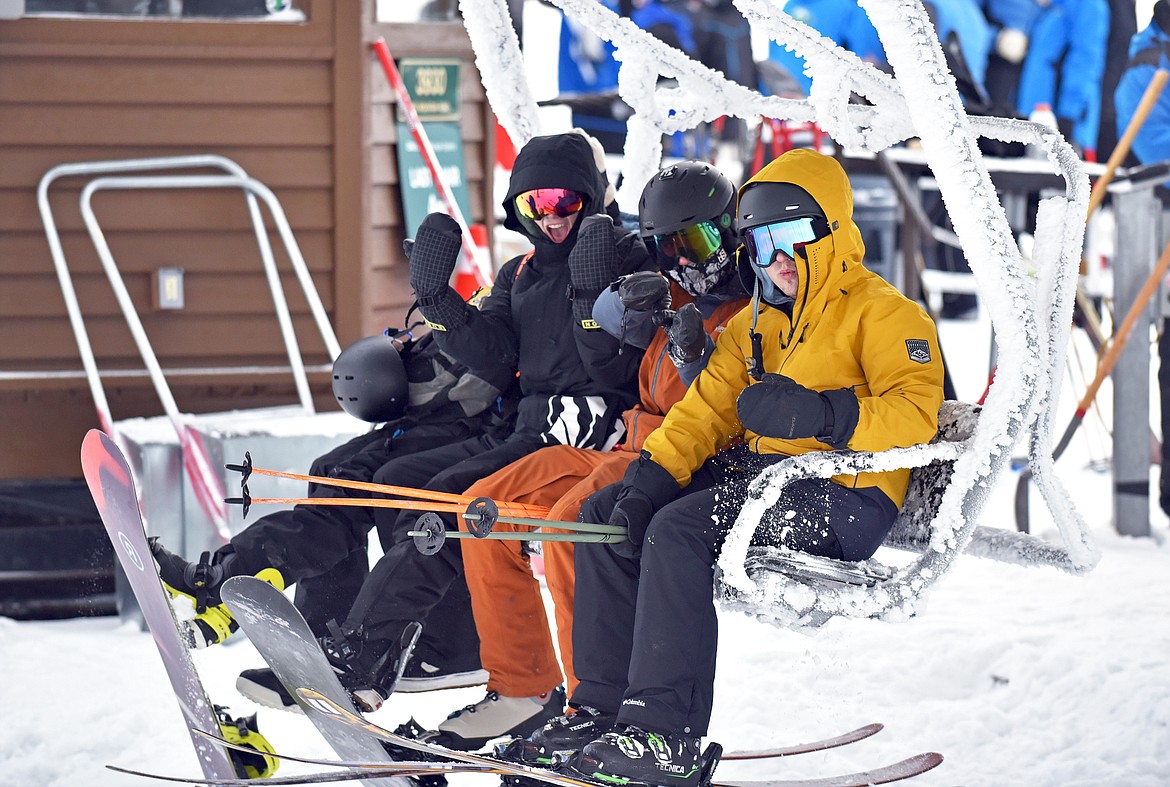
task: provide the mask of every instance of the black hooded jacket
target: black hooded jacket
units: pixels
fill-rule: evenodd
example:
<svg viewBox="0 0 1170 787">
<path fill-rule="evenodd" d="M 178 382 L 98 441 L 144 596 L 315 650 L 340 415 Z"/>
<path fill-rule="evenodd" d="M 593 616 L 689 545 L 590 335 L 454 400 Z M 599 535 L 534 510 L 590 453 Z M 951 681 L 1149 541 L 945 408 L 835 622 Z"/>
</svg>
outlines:
<svg viewBox="0 0 1170 787">
<path fill-rule="evenodd" d="M 469 309 L 468 321 L 458 328 L 436 335 L 444 351 L 474 369 L 497 365 L 517 375 L 521 396 L 516 433 L 543 436 L 546 443 L 564 442 L 601 449 L 602 445 L 557 435 L 556 419 L 570 419 L 583 402 L 566 401 L 566 397 L 596 397 L 588 404 L 596 413 L 599 396 L 614 417 L 638 400 L 636 373 L 641 357 L 627 349 L 620 354 L 618 341 L 603 330 L 588 330 L 573 321 L 568 259 L 585 216 L 604 211 L 605 177 L 596 167 L 591 146 L 580 134 L 571 133 L 533 138 L 518 152 L 504 205 L 505 227 L 526 234 L 536 247 L 533 253 L 513 258 L 503 265 L 479 310 Z M 561 244 L 553 244 L 547 237 L 528 234 L 516 215 L 513 197 L 532 188 L 570 188 L 585 195 L 585 205 L 568 238 Z M 654 269 L 653 260 L 636 234 L 615 226 L 615 241 L 620 261 L 614 277 L 642 269 Z"/>
</svg>

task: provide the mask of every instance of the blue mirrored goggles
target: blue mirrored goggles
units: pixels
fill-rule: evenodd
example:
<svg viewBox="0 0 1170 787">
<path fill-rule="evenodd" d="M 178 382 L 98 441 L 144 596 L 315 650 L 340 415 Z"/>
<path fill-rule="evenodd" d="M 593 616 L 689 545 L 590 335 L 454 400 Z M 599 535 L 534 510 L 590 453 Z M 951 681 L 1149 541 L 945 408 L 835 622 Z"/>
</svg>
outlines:
<svg viewBox="0 0 1170 787">
<path fill-rule="evenodd" d="M 813 225 L 814 217 L 802 217 L 753 227 L 742 231 L 744 242 L 750 261 L 758 267 L 765 268 L 774 262 L 777 252 L 782 252 L 790 258 L 795 259 L 795 252 L 800 246 L 818 239 Z"/>
</svg>

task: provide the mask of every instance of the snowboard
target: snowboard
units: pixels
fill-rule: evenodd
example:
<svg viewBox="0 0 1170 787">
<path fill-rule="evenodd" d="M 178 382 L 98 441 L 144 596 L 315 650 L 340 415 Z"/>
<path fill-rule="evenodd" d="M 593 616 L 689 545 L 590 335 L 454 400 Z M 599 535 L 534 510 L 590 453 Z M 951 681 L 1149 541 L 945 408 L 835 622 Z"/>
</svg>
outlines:
<svg viewBox="0 0 1170 787">
<path fill-rule="evenodd" d="M 395 762 L 377 740 L 361 730 L 336 724 L 332 718 L 320 712 L 317 705 L 306 702 L 296 692 L 296 688 L 312 686 L 335 703 L 356 715 L 357 711 L 345 689 L 341 685 L 308 625 L 293 603 L 282 591 L 255 577 L 239 576 L 226 579 L 221 588 L 221 598 L 252 643 L 321 734 L 342 759 L 391 764 Z M 408 787 L 411 783 L 407 778 L 383 779 L 375 783 L 395 787 Z"/>
<path fill-rule="evenodd" d="M 170 599 L 155 569 L 131 471 L 125 456 L 110 437 L 98 429 L 88 431 L 82 443 L 81 458 L 84 476 L 107 532 L 162 659 L 204 775 L 210 779 L 233 779 L 238 776 L 227 751 L 195 730 L 217 735 L 221 734 L 221 727 L 186 646 L 181 638 L 180 625 L 171 606 Z"/>
</svg>

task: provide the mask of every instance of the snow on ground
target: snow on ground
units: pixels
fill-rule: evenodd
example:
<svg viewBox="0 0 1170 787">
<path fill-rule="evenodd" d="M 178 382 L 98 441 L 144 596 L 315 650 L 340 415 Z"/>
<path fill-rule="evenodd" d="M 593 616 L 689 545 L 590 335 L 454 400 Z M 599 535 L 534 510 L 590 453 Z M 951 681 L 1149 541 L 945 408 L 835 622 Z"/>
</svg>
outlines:
<svg viewBox="0 0 1170 787">
<path fill-rule="evenodd" d="M 1166 517 L 1152 506 L 1153 539 L 1127 539 L 1111 534 L 1108 472 L 1099 469 L 1103 443 L 1079 436 L 1057 467 L 1102 547 L 1104 559 L 1085 577 L 964 557 L 933 589 L 919 615 L 908 621 L 837 620 L 814 632 L 784 631 L 733 613 L 724 615 L 712 738 L 731 748 L 778 745 L 823 737 L 878 720 L 887 726 L 877 737 L 839 750 L 766 763 L 725 763 L 719 776 L 729 778 L 797 778 L 866 769 L 919 751 L 936 750 L 947 756 L 941 768 L 914 781 L 923 787 L 946 785 L 1117 785 L 1153 787 L 1170 783 L 1170 564 Z M 201 775 L 151 637 L 114 617 L 56 622 L 0 622 L 0 703 L 7 720 L 0 741 L 0 787 L 130 787 L 151 782 L 105 770 L 106 763 L 192 777 Z M 941 330 L 962 399 L 976 399 L 983 391 L 988 346 L 985 321 L 946 321 Z M 242 715 L 257 709 L 233 691 L 237 672 L 262 663 L 251 645 L 244 641 L 195 654 L 212 698 Z M 372 719 L 391 727 L 412 715 L 432 727 L 450 711 L 481 698 L 482 688 L 397 696 Z M 305 717 L 261 708 L 260 727 L 279 752 L 328 757 L 332 753 Z M 1001 478 L 981 523 L 1010 528 L 1014 474 Z M 1034 530 L 1055 532 L 1033 494 Z M 286 764 L 280 775 L 312 772 L 314 766 Z M 487 777 L 461 776 L 452 781 L 459 787 Z"/>
</svg>

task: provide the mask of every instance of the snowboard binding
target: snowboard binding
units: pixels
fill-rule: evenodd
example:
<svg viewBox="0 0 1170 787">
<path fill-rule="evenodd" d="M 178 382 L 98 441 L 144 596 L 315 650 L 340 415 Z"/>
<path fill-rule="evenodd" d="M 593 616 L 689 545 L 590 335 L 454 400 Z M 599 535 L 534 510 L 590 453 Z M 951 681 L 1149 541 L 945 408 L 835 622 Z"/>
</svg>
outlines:
<svg viewBox="0 0 1170 787">
<path fill-rule="evenodd" d="M 240 778 L 256 779 L 271 777 L 278 769 L 280 764 L 273 748 L 266 738 L 258 732 L 257 714 L 246 717 L 233 718 L 225 707 L 216 705 L 214 710 L 223 738 L 231 743 L 251 748 L 255 753 L 233 749 L 227 750 L 233 767 Z"/>
</svg>

